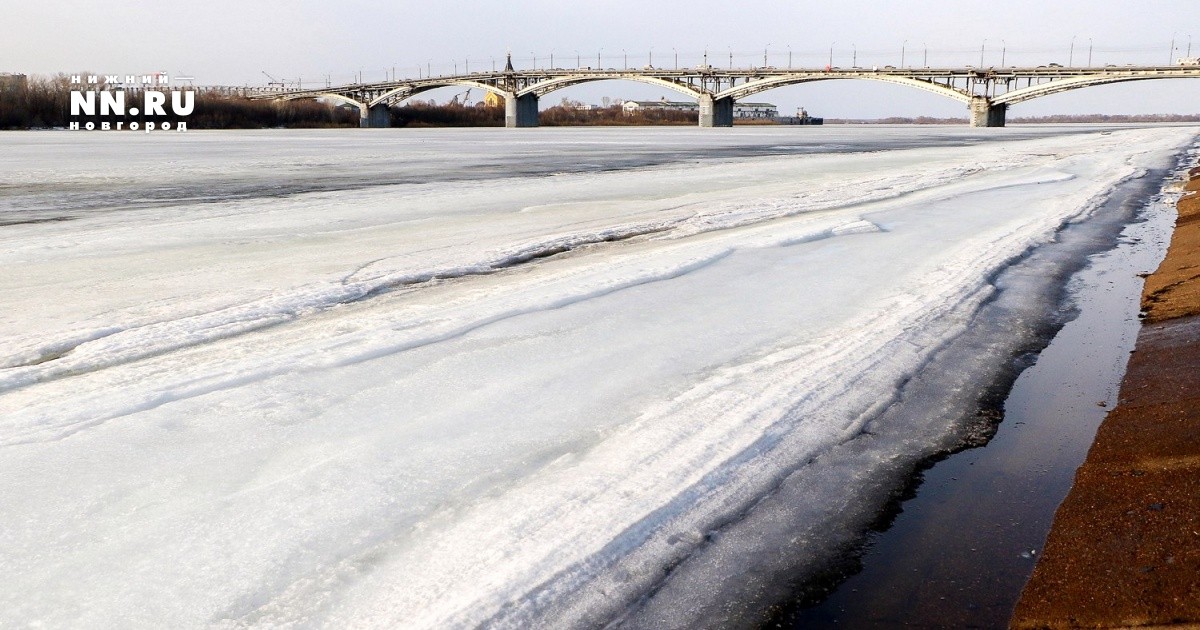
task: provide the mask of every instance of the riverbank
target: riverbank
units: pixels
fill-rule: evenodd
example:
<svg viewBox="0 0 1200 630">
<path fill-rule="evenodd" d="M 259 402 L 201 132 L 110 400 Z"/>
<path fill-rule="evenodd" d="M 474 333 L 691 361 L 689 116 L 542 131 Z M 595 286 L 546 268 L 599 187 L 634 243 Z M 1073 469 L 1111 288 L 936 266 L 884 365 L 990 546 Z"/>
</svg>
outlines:
<svg viewBox="0 0 1200 630">
<path fill-rule="evenodd" d="M 1200 369 L 1200 216 L 1200 168 L 1193 168 L 1178 207 L 1178 220 L 1166 258 L 1155 273 L 1147 278 L 1142 299 L 1145 320 L 1122 385 L 1118 406 L 1102 424 L 1084 465 L 1077 472 L 1074 486 L 1057 513 L 1042 556 L 1019 601 L 1011 623 L 1014 628 L 1111 627 L 1189 625 L 1200 623 Z"/>
</svg>

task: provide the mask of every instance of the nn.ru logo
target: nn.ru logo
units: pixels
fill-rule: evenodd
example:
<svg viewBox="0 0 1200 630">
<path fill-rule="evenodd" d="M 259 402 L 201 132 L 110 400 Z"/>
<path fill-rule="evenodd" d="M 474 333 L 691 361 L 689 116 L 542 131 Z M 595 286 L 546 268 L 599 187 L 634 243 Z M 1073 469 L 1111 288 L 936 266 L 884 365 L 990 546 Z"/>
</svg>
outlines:
<svg viewBox="0 0 1200 630">
<path fill-rule="evenodd" d="M 68 125 L 71 130 L 144 130 L 148 132 L 156 130 L 187 131 L 186 121 L 182 120 L 193 112 L 195 105 L 195 94 L 193 90 L 169 90 L 169 77 L 164 72 L 151 75 L 124 75 L 124 82 L 121 75 L 88 75 L 85 83 L 83 75 L 71 76 L 70 113 L 72 119 Z M 150 118 L 168 118 L 174 120 L 145 120 Z M 170 112 L 166 111 L 169 102 Z M 73 120 L 82 117 L 86 120 Z"/>
</svg>

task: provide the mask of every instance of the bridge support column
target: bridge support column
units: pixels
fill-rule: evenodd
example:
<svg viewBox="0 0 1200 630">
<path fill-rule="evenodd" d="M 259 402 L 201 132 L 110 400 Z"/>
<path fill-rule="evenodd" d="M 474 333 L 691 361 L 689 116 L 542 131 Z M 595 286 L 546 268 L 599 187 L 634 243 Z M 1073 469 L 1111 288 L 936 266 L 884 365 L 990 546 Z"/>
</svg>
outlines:
<svg viewBox="0 0 1200 630">
<path fill-rule="evenodd" d="M 391 127 L 391 116 L 390 107 L 386 104 L 381 103 L 369 108 L 366 118 L 360 121 L 360 125 L 372 128 L 386 128 Z M 365 121 L 365 125 L 361 124 Z"/>
<path fill-rule="evenodd" d="M 711 95 L 705 94 L 699 98 L 699 127 L 731 127 L 733 123 L 733 107 L 734 99 L 730 97 L 715 99 Z"/>
<path fill-rule="evenodd" d="M 970 107 L 971 116 L 970 125 L 973 127 L 1005 127 L 1007 104 L 992 104 L 986 97 L 976 97 L 971 100 Z"/>
<path fill-rule="evenodd" d="M 507 128 L 538 127 L 538 97 L 534 94 L 528 94 L 520 96 L 509 92 L 505 97 L 506 116 L 505 120 Z"/>
</svg>

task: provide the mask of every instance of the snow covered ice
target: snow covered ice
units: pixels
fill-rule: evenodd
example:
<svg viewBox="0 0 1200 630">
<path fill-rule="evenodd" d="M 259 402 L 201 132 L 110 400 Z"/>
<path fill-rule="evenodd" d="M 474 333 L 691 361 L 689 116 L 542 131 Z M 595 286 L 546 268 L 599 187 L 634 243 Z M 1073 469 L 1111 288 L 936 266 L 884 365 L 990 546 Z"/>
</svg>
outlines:
<svg viewBox="0 0 1200 630">
<path fill-rule="evenodd" d="M 759 129 L 429 130 L 141 134 L 0 134 L 0 564 L 0 627 L 512 627 L 592 625 L 616 618 L 722 524 L 751 506 L 787 472 L 857 438 L 938 346 L 962 332 L 995 289 L 988 278 L 1071 221 L 1085 219 L 1115 186 L 1160 165 L 1193 139 L 1188 129 L 1040 129 Z M 845 501 L 870 466 L 822 474 L 809 500 L 815 505 Z"/>
</svg>

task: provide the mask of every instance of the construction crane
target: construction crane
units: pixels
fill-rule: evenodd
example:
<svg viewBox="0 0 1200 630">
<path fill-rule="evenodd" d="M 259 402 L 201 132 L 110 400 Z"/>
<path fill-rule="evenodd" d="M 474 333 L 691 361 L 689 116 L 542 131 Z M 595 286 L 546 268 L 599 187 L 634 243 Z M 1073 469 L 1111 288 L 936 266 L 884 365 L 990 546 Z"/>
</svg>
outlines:
<svg viewBox="0 0 1200 630">
<path fill-rule="evenodd" d="M 282 88 L 286 87 L 286 83 L 276 78 L 264 71 L 261 72 L 269 79 L 268 84 L 267 82 L 268 87 L 278 87 Z"/>
<path fill-rule="evenodd" d="M 451 99 L 450 104 L 458 104 L 467 105 L 471 91 L 471 89 L 468 89 L 463 93 L 461 95 L 457 94 Z"/>
</svg>

